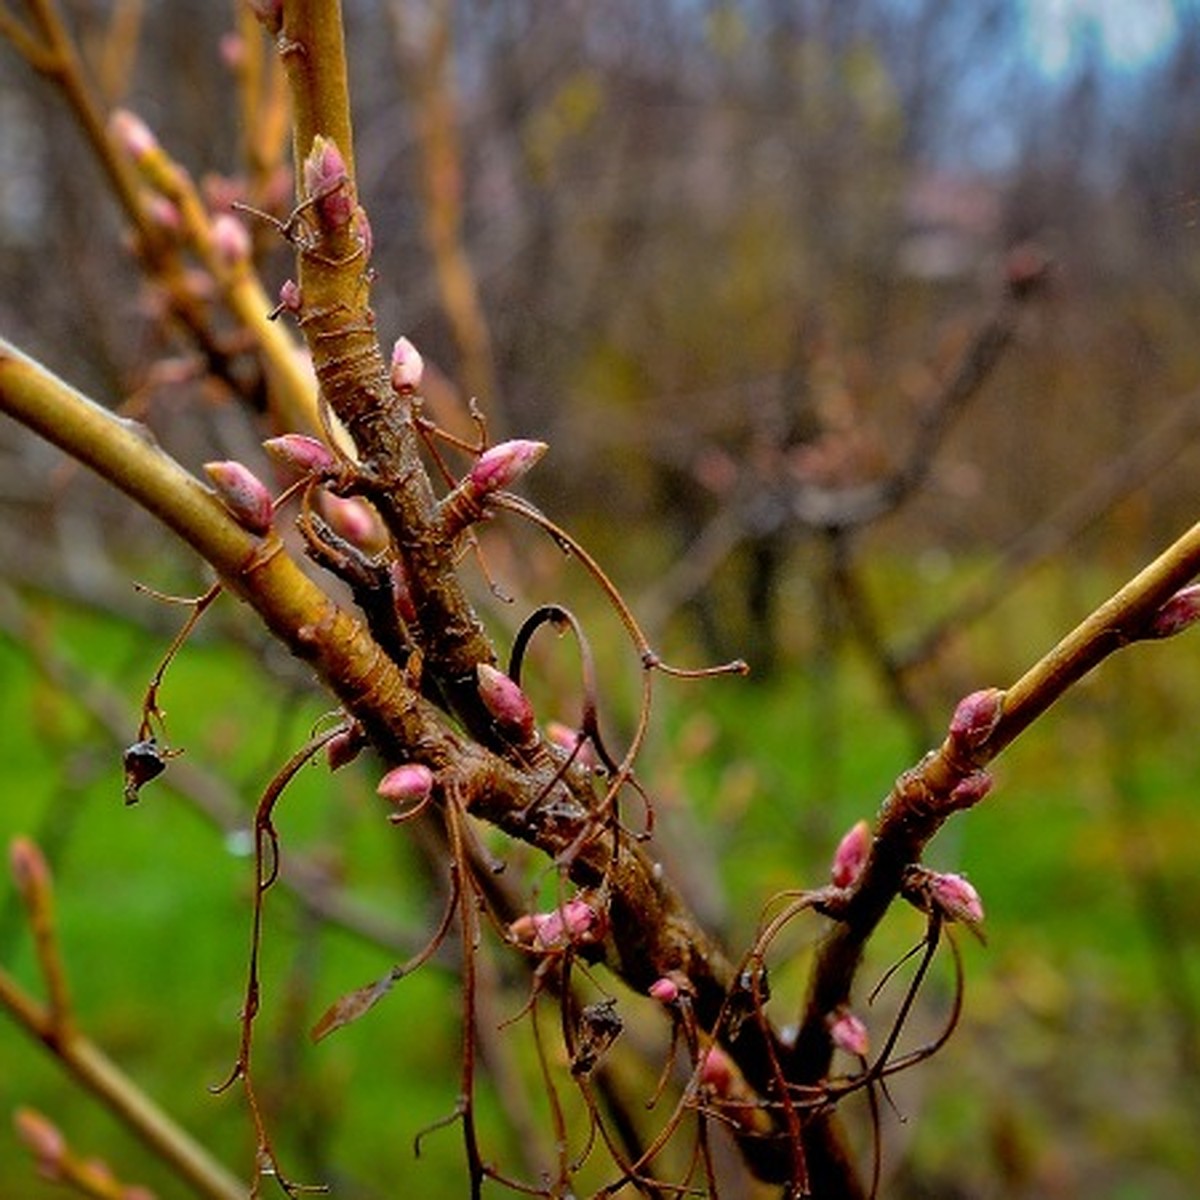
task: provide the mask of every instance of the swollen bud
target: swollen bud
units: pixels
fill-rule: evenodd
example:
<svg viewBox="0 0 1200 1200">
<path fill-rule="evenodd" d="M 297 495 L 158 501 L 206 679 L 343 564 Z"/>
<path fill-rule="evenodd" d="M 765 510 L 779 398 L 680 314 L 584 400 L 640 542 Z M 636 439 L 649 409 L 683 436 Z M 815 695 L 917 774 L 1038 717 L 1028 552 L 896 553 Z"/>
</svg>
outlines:
<svg viewBox="0 0 1200 1200">
<path fill-rule="evenodd" d="M 1148 631 L 1150 637 L 1161 638 L 1173 636 L 1186 630 L 1200 618 L 1200 584 L 1193 584 L 1175 593 L 1157 612 L 1152 619 Z"/>
<path fill-rule="evenodd" d="M 720 1098 L 728 1097 L 733 1089 L 735 1077 L 735 1069 L 732 1061 L 726 1051 L 715 1043 L 703 1052 L 699 1076 L 701 1084 L 710 1088 Z"/>
<path fill-rule="evenodd" d="M 534 711 L 528 698 L 516 682 L 490 664 L 480 663 L 476 667 L 478 693 L 483 704 L 493 719 L 499 732 L 509 740 L 520 746 L 530 745 L 536 735 Z"/>
<path fill-rule="evenodd" d="M 296 433 L 289 433 L 266 439 L 262 444 L 264 449 L 272 459 L 303 474 L 331 472 L 335 467 L 337 461 L 332 451 L 322 441 L 307 435 Z"/>
<path fill-rule="evenodd" d="M 869 823 L 865 820 L 860 820 L 842 838 L 835 852 L 831 869 L 831 882 L 838 887 L 849 887 L 858 879 L 870 853 L 872 842 L 872 836 Z"/>
<path fill-rule="evenodd" d="M 847 1008 L 841 1007 L 827 1018 L 830 1037 L 835 1046 L 855 1056 L 864 1057 L 869 1053 L 869 1035 L 864 1022 Z"/>
<path fill-rule="evenodd" d="M 270 529 L 273 515 L 273 502 L 270 493 L 262 482 L 244 465 L 234 460 L 223 460 L 204 464 L 203 469 L 213 484 L 224 506 L 245 529 L 257 534 L 264 534 Z"/>
<path fill-rule="evenodd" d="M 984 912 L 978 892 L 963 876 L 951 873 L 934 873 L 930 888 L 931 901 L 948 920 L 976 924 L 983 920 Z"/>
<path fill-rule="evenodd" d="M 506 488 L 523 475 L 539 460 L 548 448 L 545 442 L 522 439 L 515 439 L 500 443 L 483 452 L 473 465 L 468 475 L 471 484 L 479 493 L 487 493 Z"/>
<path fill-rule="evenodd" d="M 679 997 L 680 991 L 678 984 L 672 979 L 664 976 L 654 981 L 648 989 L 648 995 L 663 1004 L 668 1005 L 675 1003 Z"/>
<path fill-rule="evenodd" d="M 19 1108 L 14 1115 L 14 1125 L 17 1136 L 32 1152 L 36 1160 L 38 1169 L 44 1178 L 54 1181 L 64 1181 L 63 1167 L 68 1154 L 65 1140 L 59 1129 L 40 1113 L 30 1108 Z"/>
<path fill-rule="evenodd" d="M 303 164 L 303 180 L 307 197 L 313 201 L 314 208 L 324 226 L 337 229 L 344 226 L 352 220 L 356 205 L 349 185 L 348 168 L 342 152 L 333 140 L 319 134 L 314 137 L 311 149 Z"/>
<path fill-rule="evenodd" d="M 984 744 L 997 726 L 1003 712 L 1004 692 L 996 688 L 988 688 L 971 693 L 958 702 L 948 729 L 950 737 L 968 749 L 976 749 Z"/>
<path fill-rule="evenodd" d="M 919 864 L 906 868 L 901 887 L 902 893 L 907 900 L 922 911 L 939 913 L 946 921 L 958 921 L 973 926 L 984 919 L 984 910 L 978 893 L 965 877 L 954 873 L 936 872 Z"/>
<path fill-rule="evenodd" d="M 433 772 L 423 764 L 405 763 L 392 769 L 385 774 L 377 786 L 377 793 L 401 810 L 411 810 L 429 799 L 434 785 Z M 406 812 L 391 815 L 393 820 L 404 820 Z"/>
<path fill-rule="evenodd" d="M 981 770 L 972 772 L 955 784 L 948 797 L 948 806 L 953 809 L 964 809 L 974 805 L 983 799 L 990 793 L 994 781 L 988 772 Z"/>
<path fill-rule="evenodd" d="M 423 358 L 410 340 L 402 336 L 396 341 L 392 352 L 390 370 L 390 380 L 393 390 L 400 395 L 411 395 L 420 388 L 423 372 Z"/>
<path fill-rule="evenodd" d="M 594 943 L 602 940 L 606 932 L 606 922 L 602 913 L 581 897 L 574 897 L 552 912 L 533 914 L 535 945 L 544 950 L 560 948 L 567 944 L 576 945 Z"/>
<path fill-rule="evenodd" d="M 112 114 L 109 121 L 109 132 L 118 145 L 135 163 L 139 164 L 158 151 L 159 145 L 157 139 L 147 124 L 134 113 L 126 109 L 117 109 Z"/>
<path fill-rule="evenodd" d="M 373 508 L 365 501 L 358 497 L 343 497 L 323 489 L 320 499 L 321 511 L 329 525 L 338 535 L 360 549 L 370 552 L 380 544 L 383 538 L 382 526 Z"/>
<path fill-rule="evenodd" d="M 232 267 L 249 259 L 252 247 L 249 233 L 243 223 L 232 214 L 222 213 L 216 217 L 212 223 L 211 230 L 212 245 L 218 259 L 224 267 Z"/>
</svg>

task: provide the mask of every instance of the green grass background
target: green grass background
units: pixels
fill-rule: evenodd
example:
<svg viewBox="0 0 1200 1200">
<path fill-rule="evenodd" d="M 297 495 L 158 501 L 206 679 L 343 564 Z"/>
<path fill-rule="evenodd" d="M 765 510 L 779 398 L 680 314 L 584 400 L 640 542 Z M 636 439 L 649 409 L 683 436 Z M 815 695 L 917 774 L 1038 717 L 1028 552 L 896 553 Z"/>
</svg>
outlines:
<svg viewBox="0 0 1200 1200">
<path fill-rule="evenodd" d="M 932 847 L 931 862 L 967 871 L 987 905 L 987 946 L 963 938 L 968 980 L 963 1025 L 942 1055 L 896 1081 L 884 1119 L 890 1196 L 1190 1197 L 1200 1173 L 1200 1080 L 1195 1057 L 1198 917 L 1200 636 L 1129 651 L 1072 694 L 996 764 L 997 792 L 946 830 Z M 238 1092 L 208 1094 L 233 1064 L 249 934 L 250 859 L 164 784 L 148 786 L 138 807 L 122 806 L 119 753 L 76 700 L 40 676 L 27 649 L 0 637 L 0 833 L 34 835 L 54 861 L 61 937 L 81 1026 L 131 1077 L 239 1174 L 252 1154 L 248 1120 Z M 774 892 L 824 880 L 833 844 L 854 819 L 869 815 L 915 752 L 909 732 L 887 709 L 866 663 L 851 653 L 818 680 L 800 666 L 768 682 L 659 683 L 655 726 L 641 772 L 656 800 L 660 845 L 735 948 L 747 944 L 763 904 Z M 303 1035 L 331 1000 L 384 972 L 393 956 L 344 932 L 317 929 L 291 898 L 276 890 L 268 900 L 259 1072 L 285 1161 L 299 1179 L 333 1183 L 337 1196 L 463 1195 L 462 1142 L 453 1127 L 427 1136 L 416 1159 L 413 1136 L 452 1110 L 458 1094 L 458 998 L 449 959 L 403 981 L 377 1010 L 314 1048 Z M 162 691 L 172 739 L 192 762 L 222 773 L 248 812 L 267 779 L 322 715 L 322 698 L 283 685 L 272 663 L 202 635 L 182 651 Z M 284 852 L 321 852 L 348 888 L 378 914 L 421 930 L 437 923 L 426 870 L 401 833 L 383 822 L 369 763 L 331 777 L 322 765 L 304 771 L 279 810 Z M 70 1084 L 52 1058 L 0 1015 L 0 1198 L 39 1198 L 62 1193 L 38 1180 L 8 1121 L 20 1104 L 46 1112 L 80 1153 L 103 1156 L 120 1176 L 169 1197 L 187 1194 L 99 1105 Z M 956 691 L 1012 678 L 1116 582 L 1059 574 L 1030 583 L 951 653 L 940 682 L 947 713 Z M 136 706 L 160 646 L 139 627 L 40 601 L 38 637 Z M 798 1003 L 816 926 L 796 923 L 772 964 L 776 1020 Z M 0 889 L 0 962 L 35 992 L 40 986 L 20 908 L 8 881 Z M 916 914 L 895 911 L 874 945 L 863 991 L 921 935 Z M 949 971 L 943 964 L 921 1001 L 908 1043 L 933 1034 L 948 1003 Z M 485 1085 L 479 1114 L 488 1157 L 511 1161 L 514 1147 Z M 899 983 L 863 1012 L 880 1037 Z M 891 593 L 915 585 L 896 564 L 874 580 Z M 520 991 L 500 1001 L 502 1015 L 520 1007 Z"/>
</svg>

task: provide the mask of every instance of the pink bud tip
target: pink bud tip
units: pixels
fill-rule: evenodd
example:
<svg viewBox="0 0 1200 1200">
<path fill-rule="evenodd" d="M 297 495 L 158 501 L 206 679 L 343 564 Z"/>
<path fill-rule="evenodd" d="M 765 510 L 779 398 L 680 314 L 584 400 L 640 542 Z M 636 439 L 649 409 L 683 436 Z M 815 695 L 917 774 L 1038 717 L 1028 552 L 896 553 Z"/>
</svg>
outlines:
<svg viewBox="0 0 1200 1200">
<path fill-rule="evenodd" d="M 864 1058 L 869 1052 L 869 1037 L 866 1025 L 860 1018 L 845 1008 L 841 1008 L 829 1020 L 829 1033 L 834 1045 L 851 1054 Z"/>
<path fill-rule="evenodd" d="M 133 112 L 125 109 L 117 109 L 112 114 L 109 121 L 109 132 L 116 142 L 136 163 L 140 163 L 159 149 L 159 143 L 147 124 Z"/>
<path fill-rule="evenodd" d="M 1012 295 L 1017 298 L 1024 298 L 1045 285 L 1051 268 L 1050 260 L 1043 250 L 1032 243 L 1024 243 L 1015 247 L 1009 252 L 1004 265 L 1005 280 Z"/>
<path fill-rule="evenodd" d="M 421 763 L 406 763 L 392 769 L 385 774 L 377 786 L 377 793 L 385 799 L 398 806 L 410 806 L 421 803 L 429 797 L 433 789 L 434 779 L 432 771 Z"/>
<path fill-rule="evenodd" d="M 49 869 L 44 856 L 37 844 L 27 837 L 17 836 L 10 845 L 10 863 L 12 874 L 18 888 L 23 894 L 28 895 L 48 887 L 50 882 Z"/>
<path fill-rule="evenodd" d="M 930 902 L 936 906 L 947 920 L 976 924 L 984 919 L 984 911 L 978 892 L 963 876 L 951 873 L 932 873 L 929 882 Z"/>
<path fill-rule="evenodd" d="M 351 544 L 368 551 L 379 544 L 383 536 L 379 519 L 368 503 L 357 497 L 342 497 L 323 490 L 320 503 L 323 515 L 333 530 Z"/>
<path fill-rule="evenodd" d="M 303 178 L 307 196 L 314 202 L 315 209 L 322 223 L 329 228 L 342 228 L 352 219 L 356 206 L 349 184 L 347 164 L 341 150 L 333 140 L 319 134 L 314 137 L 311 149 L 303 164 Z"/>
<path fill-rule="evenodd" d="M 14 1115 L 14 1125 L 18 1137 L 34 1153 L 39 1170 L 43 1176 L 51 1180 L 62 1180 L 62 1170 L 66 1154 L 65 1140 L 58 1128 L 39 1112 L 28 1108 L 19 1108 Z"/>
<path fill-rule="evenodd" d="M 420 388 L 423 372 L 423 358 L 410 340 L 402 336 L 396 342 L 392 350 L 390 373 L 391 386 L 398 394 L 405 395 L 414 393 Z"/>
<path fill-rule="evenodd" d="M 248 260 L 251 252 L 251 239 L 246 227 L 238 218 L 227 212 L 217 216 L 212 223 L 211 229 L 212 245 L 219 261 L 227 268 Z"/>
<path fill-rule="evenodd" d="M 539 919 L 544 914 L 523 914 L 511 922 L 508 927 L 510 936 L 518 942 L 527 945 L 533 942 L 537 934 L 539 926 Z"/>
<path fill-rule="evenodd" d="M 299 284 L 294 280 L 289 278 L 282 283 L 279 290 L 279 306 L 281 310 L 296 314 L 300 314 L 302 307 L 302 292 Z"/>
<path fill-rule="evenodd" d="M 152 193 L 145 198 L 145 211 L 150 221 L 160 228 L 172 233 L 178 233 L 182 226 L 182 218 L 178 207 L 159 193 Z"/>
<path fill-rule="evenodd" d="M 245 465 L 233 460 L 206 463 L 203 468 L 226 508 L 243 527 L 256 534 L 265 534 L 270 528 L 273 515 L 273 503 L 270 493 L 260 480 Z"/>
<path fill-rule="evenodd" d="M 993 778 L 985 771 L 973 771 L 955 785 L 949 794 L 949 806 L 955 809 L 963 809 L 975 805 L 989 794 L 993 785 Z"/>
<path fill-rule="evenodd" d="M 302 473 L 320 473 L 332 471 L 336 464 L 336 459 L 333 453 L 324 443 L 313 437 L 297 433 L 288 433 L 265 440 L 262 444 L 269 456 L 277 462 Z"/>
<path fill-rule="evenodd" d="M 849 887 L 858 879 L 870 853 L 872 842 L 872 836 L 869 823 L 865 820 L 860 820 L 842 838 L 835 852 L 831 869 L 831 882 L 838 887 Z"/>
<path fill-rule="evenodd" d="M 517 439 L 496 444 L 479 456 L 469 473 L 468 478 L 477 491 L 486 493 L 506 488 L 528 471 L 542 456 L 549 447 L 544 442 L 521 439 Z"/>
<path fill-rule="evenodd" d="M 594 769 L 599 765 L 597 756 L 591 742 L 582 735 L 579 730 L 558 721 L 549 721 L 545 727 L 545 735 L 549 742 L 573 755 L 576 762 L 588 769 Z"/>
<path fill-rule="evenodd" d="M 485 707 L 494 720 L 502 735 L 520 745 L 527 745 L 535 736 L 535 720 L 532 706 L 527 696 L 512 679 L 488 663 L 479 663 L 477 667 L 477 682 L 479 695 Z"/>
<path fill-rule="evenodd" d="M 728 1097 L 732 1091 L 735 1074 L 732 1061 L 727 1053 L 719 1046 L 713 1045 L 703 1052 L 700 1070 L 700 1082 L 713 1090 L 718 1097 Z"/>
<path fill-rule="evenodd" d="M 352 762 L 361 751 L 365 743 L 361 730 L 355 725 L 336 734 L 326 743 L 325 753 L 330 771 L 336 771 Z"/>
<path fill-rule="evenodd" d="M 648 995 L 666 1006 L 676 1002 L 680 994 L 678 985 L 675 981 L 667 977 L 661 977 L 653 982 L 648 989 Z"/>
<path fill-rule="evenodd" d="M 602 940 L 606 931 L 602 914 L 583 898 L 575 897 L 551 912 L 533 915 L 535 943 L 542 949 L 559 948 L 567 944 L 587 944 Z"/>
<path fill-rule="evenodd" d="M 223 65 L 232 72 L 238 72 L 245 66 L 247 55 L 245 40 L 238 34 L 233 32 L 227 32 L 221 36 L 218 44 L 219 54 Z"/>
<path fill-rule="evenodd" d="M 997 726 L 1003 711 L 1004 693 L 1000 689 L 988 688 L 971 693 L 958 702 L 949 726 L 949 735 L 970 749 L 978 748 L 984 744 Z"/>
<path fill-rule="evenodd" d="M 1173 636 L 1186 630 L 1200 618 L 1200 584 L 1194 584 L 1175 593 L 1157 612 L 1152 619 L 1149 629 L 1149 636 L 1156 638 L 1163 638 Z"/>
</svg>

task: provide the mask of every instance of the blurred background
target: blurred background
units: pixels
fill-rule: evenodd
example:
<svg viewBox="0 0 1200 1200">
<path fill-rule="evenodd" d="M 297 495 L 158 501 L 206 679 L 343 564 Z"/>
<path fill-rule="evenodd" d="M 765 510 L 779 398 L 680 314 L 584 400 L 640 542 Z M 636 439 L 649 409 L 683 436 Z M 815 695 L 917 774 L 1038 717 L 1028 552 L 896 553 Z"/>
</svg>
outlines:
<svg viewBox="0 0 1200 1200">
<path fill-rule="evenodd" d="M 773 891 L 823 881 L 836 839 L 934 739 L 959 694 L 1011 680 L 1196 517 L 1200 423 L 1200 6 L 1188 0 L 630 0 L 346 2 L 360 190 L 374 228 L 375 303 L 382 339 L 409 335 L 430 364 L 429 408 L 453 426 L 474 396 L 492 433 L 551 443 L 525 491 L 595 554 L 669 658 L 691 665 L 744 656 L 750 679 L 660 683 L 642 774 L 660 816 L 659 840 L 696 906 L 738 948 Z M 1200 916 L 1196 645 L 1187 639 L 1111 661 L 997 763 L 998 791 L 932 847 L 936 864 L 966 870 L 988 906 L 988 946 L 969 946 L 963 1027 L 940 1057 L 898 1081 L 884 1119 L 887 1197 L 1187 1197 L 1200 1173 Z M 163 701 L 183 757 L 136 811 L 122 810 L 119 747 L 133 739 L 142 692 L 183 612 L 133 591 L 133 579 L 170 594 L 204 587 L 195 562 L 116 495 L 7 422 L 0 422 L 0 831 L 38 836 L 59 872 L 64 943 L 86 1029 L 233 1164 L 250 1143 L 238 1104 L 206 1095 L 232 1061 L 248 926 L 245 821 L 258 790 L 325 709 L 300 668 L 270 647 L 231 601 L 211 613 L 169 674 Z M 442 1133 L 411 1155 L 412 1135 L 453 1107 L 457 1084 L 453 959 L 402 985 L 385 1008 L 313 1051 L 302 1035 L 324 1006 L 418 942 L 438 913 L 421 848 L 381 834 L 370 772 L 307 773 L 281 824 L 301 885 L 274 904 L 264 1039 L 294 1154 L 350 1196 L 386 1196 L 398 1178 L 446 1196 L 461 1188 L 457 1138 Z M 258 453 L 257 364 L 231 325 L 222 379 L 164 319 L 162 297 L 141 278 L 96 161 L 55 88 L 0 42 L 0 332 L 103 403 L 137 413 L 185 464 Z M 253 175 L 233 84 L 241 62 L 232 5 L 145 2 L 66 5 L 100 94 L 139 113 L 220 208 L 241 197 L 286 216 L 288 183 Z M 483 545 L 505 605 L 467 563 L 501 646 L 535 603 L 569 603 L 603 652 L 606 717 L 618 745 L 632 723 L 639 667 L 596 588 L 546 539 L 501 520 Z M 10 1024 L 0 1024 L 0 1110 L 31 1103 L 56 1117 L 76 1142 L 170 1197 L 174 1186 Z M 578 711 L 570 654 L 551 646 L 533 683 L 540 710 Z M 35 981 L 28 937 L 11 887 L 0 893 L 0 963 Z M 0 1197 L 41 1195 L 9 1129 L 0 1127 Z M 814 925 L 778 967 L 776 1019 L 800 996 Z M 900 913 L 879 938 L 869 984 L 920 935 L 916 917 Z M 261 222 L 254 235 L 269 292 L 292 272 L 288 249 Z M 922 1002 L 929 1037 L 949 1002 L 945 979 Z M 521 1140 L 497 1105 L 490 1137 L 514 1155 Z"/>
</svg>

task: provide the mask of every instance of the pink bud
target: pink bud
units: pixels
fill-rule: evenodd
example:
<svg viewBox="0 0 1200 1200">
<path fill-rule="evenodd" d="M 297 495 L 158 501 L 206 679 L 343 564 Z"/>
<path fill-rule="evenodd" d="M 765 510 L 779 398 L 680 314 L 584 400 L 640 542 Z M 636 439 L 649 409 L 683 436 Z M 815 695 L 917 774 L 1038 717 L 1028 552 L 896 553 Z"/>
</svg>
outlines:
<svg viewBox="0 0 1200 1200">
<path fill-rule="evenodd" d="M 701 1058 L 700 1075 L 700 1082 L 713 1090 L 719 1098 L 726 1098 L 732 1093 L 735 1074 L 735 1070 L 729 1055 L 719 1046 L 714 1044 L 704 1051 Z"/>
<path fill-rule="evenodd" d="M 111 115 L 109 121 L 109 130 L 110 134 L 123 151 L 139 164 L 159 150 L 159 143 L 147 124 L 133 112 L 125 109 L 117 109 Z"/>
<path fill-rule="evenodd" d="M 353 761 L 363 749 L 365 742 L 361 728 L 356 725 L 352 725 L 336 734 L 326 743 L 325 752 L 330 771 L 336 771 Z"/>
<path fill-rule="evenodd" d="M 279 290 L 279 310 L 299 314 L 302 308 L 302 292 L 299 284 L 294 280 L 289 278 L 282 283 Z"/>
<path fill-rule="evenodd" d="M 468 479 L 477 491 L 487 493 L 505 488 L 528 471 L 542 456 L 549 447 L 544 442 L 520 439 L 498 443 L 481 454 L 469 472 Z"/>
<path fill-rule="evenodd" d="M 510 923 L 508 929 L 510 936 L 519 943 L 527 945 L 533 942 L 537 934 L 542 914 L 522 914 Z"/>
<path fill-rule="evenodd" d="M 519 745 L 528 745 L 535 737 L 535 720 L 532 706 L 527 696 L 513 680 L 490 664 L 481 662 L 477 667 L 477 683 L 479 696 L 503 736 Z"/>
<path fill-rule="evenodd" d="M 323 515 L 333 530 L 351 544 L 368 551 L 379 544 L 383 536 L 379 519 L 368 503 L 357 497 L 342 497 L 326 490 L 322 492 L 320 502 Z"/>
<path fill-rule="evenodd" d="M 301 473 L 322 473 L 334 470 L 337 461 L 332 451 L 321 441 L 310 436 L 297 433 L 288 433 L 265 440 L 262 445 L 272 459 Z"/>
<path fill-rule="evenodd" d="M 344 226 L 352 220 L 356 206 L 349 184 L 347 165 L 341 150 L 333 140 L 319 134 L 314 137 L 311 149 L 303 164 L 303 178 L 307 196 L 313 201 L 315 210 L 324 226 L 335 229 Z"/>
<path fill-rule="evenodd" d="M 260 480 L 245 465 L 233 460 L 205 463 L 203 469 L 212 482 L 222 502 L 228 510 L 243 527 L 257 534 L 264 534 L 270 529 L 273 515 L 273 503 L 270 493 Z"/>
<path fill-rule="evenodd" d="M 212 223 L 211 230 L 212 245 L 219 261 L 227 268 L 248 260 L 251 252 L 251 239 L 246 227 L 238 218 L 228 213 L 222 213 L 216 217 Z"/>
<path fill-rule="evenodd" d="M 951 738 L 962 743 L 967 749 L 974 749 L 983 745 L 997 726 L 1003 711 L 1004 693 L 1000 689 L 988 688 L 973 692 L 958 702 L 949 726 L 949 733 Z"/>
<path fill-rule="evenodd" d="M 1004 264 L 1005 281 L 1014 298 L 1023 299 L 1045 285 L 1051 269 L 1051 262 L 1043 250 L 1033 243 L 1024 243 L 1013 248 L 1008 254 Z"/>
<path fill-rule="evenodd" d="M 412 807 L 428 799 L 433 789 L 434 779 L 432 771 L 421 763 L 407 763 L 396 767 L 387 772 L 380 781 L 376 789 L 378 794 L 398 807 Z"/>
<path fill-rule="evenodd" d="M 836 887 L 849 887 L 858 879 L 870 853 L 872 842 L 872 836 L 869 823 L 865 820 L 860 820 L 842 838 L 835 852 L 831 870 L 831 880 Z"/>
<path fill-rule="evenodd" d="M 18 1108 L 14 1115 L 14 1125 L 18 1138 L 34 1153 L 39 1171 L 45 1178 L 52 1180 L 63 1180 L 62 1170 L 67 1151 L 64 1138 L 58 1128 L 39 1112 L 28 1108 Z"/>
<path fill-rule="evenodd" d="M 980 770 L 972 772 L 956 784 L 951 791 L 948 800 L 949 806 L 955 809 L 964 809 L 972 806 L 986 797 L 992 789 L 994 779 L 985 771 Z"/>
<path fill-rule="evenodd" d="M 558 721 L 549 721 L 545 727 L 545 734 L 548 741 L 573 755 L 576 762 L 588 769 L 594 769 L 599 765 L 597 755 L 591 742 L 578 730 Z"/>
<path fill-rule="evenodd" d="M 144 199 L 144 209 L 149 220 L 162 229 L 175 233 L 180 231 L 182 224 L 181 214 L 177 206 L 165 197 L 158 193 L 151 193 Z"/>
<path fill-rule="evenodd" d="M 1149 628 L 1149 636 L 1156 638 L 1170 637 L 1184 631 L 1200 619 L 1200 584 L 1194 584 L 1175 593 L 1157 612 L 1152 619 Z"/>
<path fill-rule="evenodd" d="M 232 72 L 238 72 L 245 66 L 247 55 L 245 40 L 238 33 L 232 32 L 227 32 L 220 37 L 218 45 L 220 59 L 225 67 Z"/>
<path fill-rule="evenodd" d="M 584 899 L 577 897 L 567 901 L 560 907 L 547 913 L 533 914 L 535 932 L 534 941 L 542 949 L 559 948 L 567 944 L 587 944 L 602 940 L 606 931 L 606 924 L 600 912 Z"/>
<path fill-rule="evenodd" d="M 653 982 L 648 989 L 648 995 L 666 1006 L 676 1002 L 680 994 L 678 985 L 675 981 L 667 977 L 661 977 Z"/>
<path fill-rule="evenodd" d="M 865 1057 L 869 1050 L 869 1036 L 864 1021 L 844 1007 L 829 1016 L 828 1022 L 829 1034 L 835 1046 L 858 1057 Z"/>
<path fill-rule="evenodd" d="M 390 377 L 392 389 L 401 395 L 412 394 L 420 388 L 423 372 L 423 358 L 408 338 L 402 336 L 396 342 L 392 351 Z"/>
<path fill-rule="evenodd" d="M 930 875 L 929 886 L 930 901 L 947 920 L 975 924 L 983 920 L 984 912 L 980 898 L 975 888 L 962 875 L 935 872 Z"/>
<path fill-rule="evenodd" d="M 10 843 L 10 864 L 13 877 L 19 891 L 26 897 L 32 897 L 50 887 L 50 872 L 44 856 L 37 844 L 27 837 L 18 836 Z"/>
</svg>

